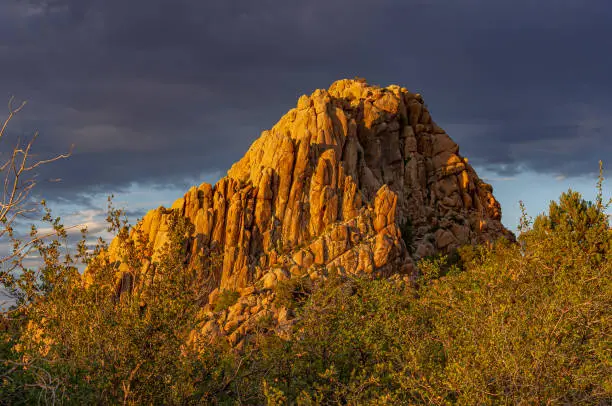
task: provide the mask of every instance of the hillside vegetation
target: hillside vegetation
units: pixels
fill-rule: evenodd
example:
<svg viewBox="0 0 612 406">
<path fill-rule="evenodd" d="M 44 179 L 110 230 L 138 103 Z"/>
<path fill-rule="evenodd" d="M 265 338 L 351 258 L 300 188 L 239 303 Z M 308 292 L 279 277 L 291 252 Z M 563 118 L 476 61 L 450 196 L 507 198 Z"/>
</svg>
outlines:
<svg viewBox="0 0 612 406">
<path fill-rule="evenodd" d="M 9 254 L 0 258 L 0 284 L 15 301 L 0 315 L 0 404 L 316 405 L 381 405 L 612 404 L 611 281 L 612 229 L 607 215 L 612 200 L 604 200 L 601 166 L 596 198 L 592 203 L 570 189 L 533 221 L 524 213 L 517 238 L 501 224 L 501 208 L 490 185 L 480 179 L 455 142 L 432 119 L 422 96 L 399 86 L 373 87 L 361 79 L 343 79 L 300 99 L 270 130 L 264 131 L 244 155 L 215 185 L 204 183 L 189 190 L 169 208 L 157 207 L 131 227 L 123 212 L 109 205 L 108 228 L 114 240 L 91 245 L 86 229 L 77 245 L 68 236 L 69 229 L 43 203 L 43 226 L 24 233 L 22 222 L 39 209 L 29 194 L 36 182 L 27 172 L 67 154 L 26 166 L 32 141 L 17 147 L 0 168 L 5 184 L 0 221 L 0 237 Z M 9 105 L 9 116 L 0 129 L 0 140 L 8 122 L 21 108 Z"/>
<path fill-rule="evenodd" d="M 190 225 L 181 216 L 174 216 L 173 232 L 157 268 L 154 282 L 132 295 L 116 295 L 115 264 L 108 261 L 102 242 L 94 252 L 86 252 L 84 243 L 75 258 L 62 256 L 62 237 L 37 245 L 45 266 L 11 282 L 21 298 L 15 309 L 3 315 L 0 354 L 0 400 L 6 404 L 360 404 L 610 404 L 612 398 L 611 310 L 612 306 L 611 261 L 612 233 L 600 187 L 596 202 L 586 202 L 577 192 L 567 191 L 532 223 L 524 214 L 517 244 L 501 240 L 491 246 L 463 247 L 454 255 L 433 257 L 419 261 L 419 277 L 378 279 L 332 275 L 316 284 L 307 280 L 277 285 L 277 295 L 298 320 L 286 334 L 272 333 L 267 319 L 260 319 L 256 338 L 241 348 L 230 348 L 225 341 L 207 342 L 189 338 L 203 316 L 200 310 L 206 298 L 199 297 L 194 274 L 185 271 L 181 253 Z M 127 244 L 122 252 L 124 261 L 137 266 L 152 255 Z M 96 270 L 95 279 L 83 284 L 76 262 L 83 261 Z M 125 241 L 128 232 L 117 211 L 111 210 L 111 225 Z M 229 292 L 224 299 L 230 307 L 235 300 Z"/>
</svg>

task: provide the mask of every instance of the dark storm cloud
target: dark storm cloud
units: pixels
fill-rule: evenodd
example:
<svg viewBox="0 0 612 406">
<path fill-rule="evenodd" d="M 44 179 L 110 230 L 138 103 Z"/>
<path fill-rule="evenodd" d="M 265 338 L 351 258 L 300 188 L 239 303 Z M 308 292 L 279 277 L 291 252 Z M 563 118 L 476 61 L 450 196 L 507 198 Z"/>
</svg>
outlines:
<svg viewBox="0 0 612 406">
<path fill-rule="evenodd" d="M 457 140 L 472 163 L 503 173 L 533 170 L 569 176 L 595 171 L 597 160 L 612 156 L 612 143 L 606 142 L 612 129 L 611 108 L 612 72 L 612 8 L 606 0 L 510 1 L 303 1 L 89 0 L 7 1 L 0 4 L 0 90 L 31 100 L 29 106 L 12 128 L 13 133 L 42 132 L 36 148 L 44 156 L 76 145 L 74 156 L 47 169 L 50 176 L 64 180 L 44 188 L 46 192 L 74 199 L 79 192 L 115 190 L 135 182 L 165 184 L 228 168 L 260 133 L 294 105 L 299 95 L 330 84 L 335 79 L 357 75 L 382 85 L 397 83 L 423 94 L 437 122 Z"/>
</svg>

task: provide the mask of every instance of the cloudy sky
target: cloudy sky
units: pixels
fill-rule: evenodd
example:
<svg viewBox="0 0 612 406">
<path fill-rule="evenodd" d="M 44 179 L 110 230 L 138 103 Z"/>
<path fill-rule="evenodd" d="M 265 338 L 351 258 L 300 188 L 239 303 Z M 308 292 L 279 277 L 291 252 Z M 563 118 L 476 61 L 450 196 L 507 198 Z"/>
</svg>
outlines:
<svg viewBox="0 0 612 406">
<path fill-rule="evenodd" d="M 562 191 L 572 186 L 592 199 L 599 159 L 612 166 L 612 3 L 608 0 L 217 0 L 0 0 L 0 96 L 28 99 L 27 107 L 10 126 L 11 135 L 27 135 L 38 129 L 37 156 L 46 157 L 75 147 L 72 157 L 45 167 L 38 190 L 71 222 L 86 222 L 96 228 L 109 193 L 135 217 L 161 204 L 168 205 L 191 185 L 218 179 L 258 136 L 296 103 L 298 97 L 341 78 L 359 76 L 379 85 L 399 84 L 423 95 L 435 120 L 456 140 L 481 176 L 491 182 L 504 210 L 504 223 L 514 230 L 518 217 L 518 200 L 523 199 L 532 215 L 540 211 Z M 52 178 L 62 182 L 43 182 Z"/>
</svg>

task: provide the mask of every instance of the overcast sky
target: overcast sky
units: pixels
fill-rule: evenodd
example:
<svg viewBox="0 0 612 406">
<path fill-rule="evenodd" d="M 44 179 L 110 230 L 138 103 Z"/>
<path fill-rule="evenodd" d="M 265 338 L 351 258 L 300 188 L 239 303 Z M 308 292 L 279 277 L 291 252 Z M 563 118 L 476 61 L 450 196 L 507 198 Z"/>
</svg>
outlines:
<svg viewBox="0 0 612 406">
<path fill-rule="evenodd" d="M 423 95 L 435 121 L 449 133 L 480 174 L 492 183 L 505 211 L 504 224 L 515 228 L 519 198 L 525 199 L 534 215 L 569 186 L 593 194 L 598 159 L 612 167 L 612 8 L 611 0 L 256 0 L 0 0 L 0 96 L 28 99 L 28 106 L 10 126 L 12 136 L 41 132 L 35 148 L 41 158 L 75 147 L 73 157 L 47 167 L 40 179 L 61 178 L 62 182 L 42 183 L 38 191 L 74 217 L 85 216 L 93 225 L 104 207 L 106 194 L 114 193 L 134 216 L 179 197 L 190 184 L 216 180 L 243 154 L 264 129 L 270 128 L 303 95 L 341 78 L 359 76 L 379 85 L 399 84 Z"/>
</svg>

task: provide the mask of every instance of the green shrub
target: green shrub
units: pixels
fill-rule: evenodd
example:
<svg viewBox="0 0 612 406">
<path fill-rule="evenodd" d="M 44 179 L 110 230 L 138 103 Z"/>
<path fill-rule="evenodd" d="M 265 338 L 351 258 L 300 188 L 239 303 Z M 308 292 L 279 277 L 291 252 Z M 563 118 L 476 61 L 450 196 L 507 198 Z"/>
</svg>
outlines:
<svg viewBox="0 0 612 406">
<path fill-rule="evenodd" d="M 308 297 L 313 288 L 313 284 L 308 275 L 301 277 L 294 277 L 278 282 L 275 288 L 276 299 L 276 303 L 289 309 L 293 309 L 301 305 Z"/>
<path fill-rule="evenodd" d="M 216 312 L 222 311 L 227 309 L 231 306 L 235 304 L 240 296 L 238 292 L 233 290 L 223 290 L 219 295 L 217 301 L 215 305 L 214 310 Z"/>
<path fill-rule="evenodd" d="M 464 255 L 469 258 L 472 254 L 470 247 L 463 247 L 457 250 L 454 250 L 448 254 L 438 254 L 426 257 L 417 262 L 417 266 L 419 271 L 419 275 L 417 281 L 421 284 L 426 284 L 433 280 L 437 280 L 446 275 L 454 275 L 462 271 L 464 262 L 462 258 Z"/>
</svg>

